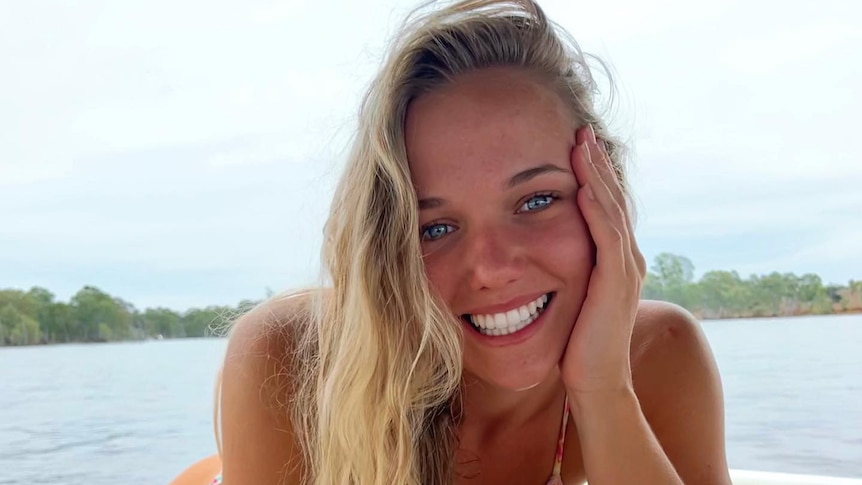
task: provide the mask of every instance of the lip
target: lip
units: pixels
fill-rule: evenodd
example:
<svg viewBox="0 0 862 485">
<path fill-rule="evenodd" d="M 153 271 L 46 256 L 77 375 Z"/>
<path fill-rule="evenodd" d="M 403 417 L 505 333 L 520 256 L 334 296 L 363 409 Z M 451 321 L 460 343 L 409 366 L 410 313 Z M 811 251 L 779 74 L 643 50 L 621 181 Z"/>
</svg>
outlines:
<svg viewBox="0 0 862 485">
<path fill-rule="evenodd" d="M 459 319 L 467 332 L 481 344 L 491 347 L 505 347 L 519 344 L 529 339 L 542 329 L 549 313 L 557 306 L 549 304 L 546 310 L 541 313 L 538 318 L 529 325 L 522 329 L 514 333 L 502 336 L 495 336 L 485 335 L 479 332 L 463 319 Z M 550 303 L 554 303 L 555 299 L 552 299 Z M 528 302 L 533 300 L 526 300 Z"/>
<path fill-rule="evenodd" d="M 471 311 L 462 313 L 462 315 L 466 314 L 473 315 L 483 315 L 501 313 L 505 313 L 508 311 L 517 309 L 521 306 L 526 305 L 544 295 L 554 293 L 554 292 L 549 291 L 547 292 L 539 292 L 529 295 L 517 297 L 504 303 L 473 309 Z"/>
</svg>

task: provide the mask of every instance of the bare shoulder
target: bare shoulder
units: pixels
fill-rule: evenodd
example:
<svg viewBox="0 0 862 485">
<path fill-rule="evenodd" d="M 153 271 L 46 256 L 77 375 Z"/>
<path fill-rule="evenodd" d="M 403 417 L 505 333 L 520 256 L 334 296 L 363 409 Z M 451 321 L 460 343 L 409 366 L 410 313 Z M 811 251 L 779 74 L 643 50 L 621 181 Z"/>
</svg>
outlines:
<svg viewBox="0 0 862 485">
<path fill-rule="evenodd" d="M 222 401 L 235 383 L 247 386 L 253 383 L 261 387 L 261 391 L 268 391 L 275 397 L 281 393 L 283 387 L 289 385 L 290 361 L 297 339 L 309 320 L 313 294 L 307 292 L 275 297 L 259 305 L 236 320 L 231 331 L 224 363 L 222 379 Z"/>
<path fill-rule="evenodd" d="M 637 393 L 645 412 L 652 407 L 663 409 L 673 401 L 675 396 L 688 389 L 679 385 L 693 380 L 700 381 L 705 379 L 720 387 L 720 379 L 710 348 L 697 320 L 686 310 L 676 305 L 666 302 L 645 300 L 640 302 L 632 336 L 631 349 L 632 376 Z"/>
<path fill-rule="evenodd" d="M 682 351 L 708 351 L 709 347 L 699 323 L 691 313 L 677 305 L 663 301 L 643 300 L 639 303 L 638 311 L 632 336 L 632 358 L 633 366 L 645 358 L 654 358 L 659 357 L 670 358 Z M 655 352 L 655 347 L 661 347 L 662 352 Z"/>
<path fill-rule="evenodd" d="M 232 328 L 230 334 L 226 360 L 225 364 L 232 364 L 250 357 L 264 357 L 274 360 L 281 360 L 289 355 L 292 342 L 309 318 L 313 296 L 313 292 L 301 292 L 275 297 L 259 305 L 237 319 Z"/>
<path fill-rule="evenodd" d="M 636 392 L 644 414 L 666 453 L 685 483 L 721 484 L 730 483 L 727 471 L 724 431 L 724 404 L 720 375 L 711 349 L 698 321 L 687 310 L 670 303 L 654 301 L 641 301 L 632 337 L 632 375 Z"/>
<path fill-rule="evenodd" d="M 313 294 L 304 293 L 281 297 L 276 297 L 260 305 L 237 320 L 231 332 L 221 376 L 220 416 L 224 483 L 288 484 L 298 483 L 302 468 L 299 450 L 292 428 L 288 406 L 292 387 L 293 351 L 298 333 L 303 331 L 310 317 Z"/>
</svg>

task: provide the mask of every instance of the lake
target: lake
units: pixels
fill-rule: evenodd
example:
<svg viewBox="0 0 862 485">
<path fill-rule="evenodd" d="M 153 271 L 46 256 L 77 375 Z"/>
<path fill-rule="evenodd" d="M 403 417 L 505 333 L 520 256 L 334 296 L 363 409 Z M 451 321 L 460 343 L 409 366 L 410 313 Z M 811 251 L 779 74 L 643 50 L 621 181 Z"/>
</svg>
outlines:
<svg viewBox="0 0 862 485">
<path fill-rule="evenodd" d="M 15 348 L 0 348 L 0 485 L 48 484 L 65 485 L 165 484 L 188 464 L 215 451 L 212 424 L 213 382 L 227 342 L 219 339 L 201 339 Z M 857 477 L 862 478 L 862 315 L 714 321 L 702 323 L 721 370 L 725 392 L 728 459 L 732 468 Z"/>
</svg>

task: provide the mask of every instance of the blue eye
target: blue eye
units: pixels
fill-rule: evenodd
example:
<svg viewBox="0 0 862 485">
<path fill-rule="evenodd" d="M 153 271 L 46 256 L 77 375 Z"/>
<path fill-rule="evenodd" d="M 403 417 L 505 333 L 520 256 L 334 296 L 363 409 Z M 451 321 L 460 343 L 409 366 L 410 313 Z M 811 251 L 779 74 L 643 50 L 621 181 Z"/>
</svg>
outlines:
<svg viewBox="0 0 862 485">
<path fill-rule="evenodd" d="M 519 208 L 519 212 L 525 211 L 528 212 L 533 211 L 537 211 L 545 208 L 551 205 L 556 197 L 552 195 L 548 194 L 538 194 L 531 197 Z"/>
<path fill-rule="evenodd" d="M 421 237 L 423 241 L 434 241 L 439 239 L 455 230 L 455 228 L 448 224 L 433 224 L 423 228 L 422 232 Z"/>
</svg>

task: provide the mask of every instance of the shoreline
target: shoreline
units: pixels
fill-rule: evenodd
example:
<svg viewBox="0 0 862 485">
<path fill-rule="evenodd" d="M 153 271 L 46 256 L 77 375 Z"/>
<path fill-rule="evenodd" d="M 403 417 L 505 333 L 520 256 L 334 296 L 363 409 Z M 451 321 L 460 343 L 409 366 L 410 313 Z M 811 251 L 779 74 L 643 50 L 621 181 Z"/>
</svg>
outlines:
<svg viewBox="0 0 862 485">
<path fill-rule="evenodd" d="M 788 314 L 766 315 L 730 315 L 718 317 L 702 317 L 696 312 L 689 310 L 699 321 L 712 321 L 729 320 L 752 319 L 785 318 L 796 318 L 818 316 L 830 316 L 853 315 L 862 314 L 862 308 L 855 308 L 845 310 L 829 312 L 830 313 L 802 313 Z"/>
<path fill-rule="evenodd" d="M 166 341 L 195 340 L 214 340 L 226 338 L 226 336 L 195 336 L 191 337 L 167 337 L 160 339 L 153 338 L 137 339 L 112 340 L 84 341 L 54 342 L 43 342 L 30 344 L 12 345 L 0 345 L 0 349 L 9 348 L 49 347 L 68 345 L 98 345 L 122 343 L 142 343 Z"/>
<path fill-rule="evenodd" d="M 83 341 L 59 342 L 47 342 L 19 345 L 0 345 L 0 349 L 7 348 L 42 347 L 68 345 L 95 345 L 117 343 L 140 343 L 156 341 L 173 341 L 191 339 L 223 339 L 227 336 L 196 336 L 194 337 L 172 337 L 117 340 Z M 782 315 L 762 315 L 740 316 L 702 317 L 695 312 L 690 312 L 701 322 L 714 322 L 724 320 L 734 320 L 782 318 L 797 318 L 817 316 L 831 316 L 858 315 L 862 314 L 862 308 L 851 309 L 826 313 L 805 313 Z"/>
</svg>

